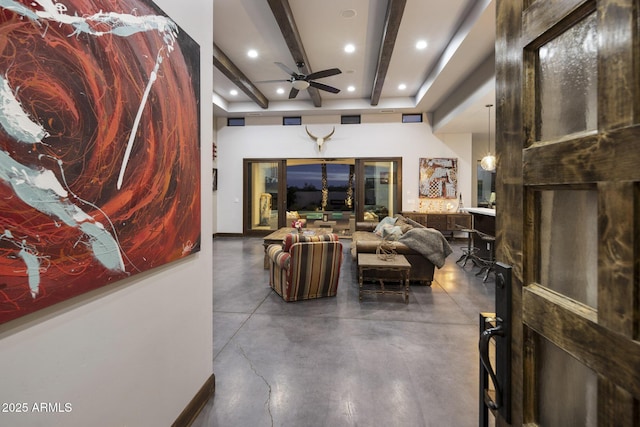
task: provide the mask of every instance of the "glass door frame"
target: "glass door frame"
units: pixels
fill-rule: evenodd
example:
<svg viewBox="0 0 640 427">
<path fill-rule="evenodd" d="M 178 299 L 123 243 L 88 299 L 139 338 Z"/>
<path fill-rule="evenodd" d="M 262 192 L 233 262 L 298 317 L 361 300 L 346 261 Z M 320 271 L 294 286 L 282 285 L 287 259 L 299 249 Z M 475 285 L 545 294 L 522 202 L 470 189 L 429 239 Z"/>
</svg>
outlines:
<svg viewBox="0 0 640 427">
<path fill-rule="evenodd" d="M 278 163 L 278 194 L 276 205 L 272 207 L 278 211 L 277 220 L 277 229 L 286 226 L 287 195 L 286 170 L 287 158 L 244 158 L 243 163 L 243 236 L 264 236 L 271 233 L 275 230 L 253 229 L 251 216 L 252 202 L 252 190 L 251 186 L 252 180 L 252 166 L 257 163 Z M 402 157 L 368 157 L 364 158 L 355 158 L 355 174 L 354 197 L 356 221 L 364 221 L 365 165 L 371 162 L 394 162 L 396 185 L 396 192 L 394 200 L 395 205 L 391 213 L 395 215 L 402 211 Z M 316 158 L 317 162 L 322 162 L 323 158 Z"/>
<path fill-rule="evenodd" d="M 364 201 L 366 180 L 365 171 L 365 164 L 372 162 L 378 163 L 383 162 L 394 163 L 396 170 L 395 174 L 397 191 L 394 199 L 395 207 L 390 213 L 394 215 L 399 214 L 402 210 L 402 157 L 370 157 L 368 158 L 357 158 L 355 169 L 355 182 L 356 188 L 354 201 L 355 207 L 356 221 L 360 222 L 364 221 L 365 205 Z"/>
<path fill-rule="evenodd" d="M 249 159 L 243 159 L 243 235 L 248 236 L 264 236 L 271 233 L 284 226 L 286 215 L 286 159 L 251 158 Z M 278 214 L 277 221 L 277 226 L 275 230 L 256 229 L 252 228 L 252 189 L 251 185 L 252 181 L 252 166 L 258 163 L 278 163 L 278 191 L 278 195 L 276 204 L 273 208 L 277 209 Z"/>
</svg>

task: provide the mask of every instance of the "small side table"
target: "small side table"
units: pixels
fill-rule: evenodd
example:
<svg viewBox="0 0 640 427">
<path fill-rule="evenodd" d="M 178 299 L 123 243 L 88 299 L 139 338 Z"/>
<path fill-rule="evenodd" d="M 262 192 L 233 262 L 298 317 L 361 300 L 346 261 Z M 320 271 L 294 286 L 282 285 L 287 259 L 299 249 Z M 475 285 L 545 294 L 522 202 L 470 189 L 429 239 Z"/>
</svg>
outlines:
<svg viewBox="0 0 640 427">
<path fill-rule="evenodd" d="M 409 300 L 409 274 L 411 266 L 404 256 L 399 254 L 389 260 L 382 260 L 376 254 L 364 253 L 358 255 L 359 299 L 362 300 L 362 295 L 366 293 L 369 294 L 384 294 L 386 293 L 403 295 L 405 303 L 408 304 Z M 367 276 L 378 280 L 381 288 L 369 289 L 364 288 L 364 271 L 370 272 Z M 400 281 L 400 288 L 390 289 L 385 287 L 384 280 L 395 277 Z"/>
</svg>

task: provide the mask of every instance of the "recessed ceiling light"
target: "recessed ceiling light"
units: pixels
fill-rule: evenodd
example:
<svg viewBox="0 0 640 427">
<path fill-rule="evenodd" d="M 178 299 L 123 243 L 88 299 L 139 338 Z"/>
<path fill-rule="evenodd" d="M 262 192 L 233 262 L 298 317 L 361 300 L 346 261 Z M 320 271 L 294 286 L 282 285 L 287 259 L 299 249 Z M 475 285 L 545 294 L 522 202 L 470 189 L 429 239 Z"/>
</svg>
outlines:
<svg viewBox="0 0 640 427">
<path fill-rule="evenodd" d="M 250 49 L 247 53 L 247 55 L 251 58 L 256 58 L 258 56 L 258 52 L 254 49 Z"/>
<path fill-rule="evenodd" d="M 401 90 L 405 90 L 406 88 L 406 84 L 402 83 L 403 84 L 399 84 L 398 89 Z"/>
<path fill-rule="evenodd" d="M 234 89 L 233 89 L 229 91 L 230 95 L 235 96 L 238 94 L 238 91 Z"/>
<path fill-rule="evenodd" d="M 348 44 L 344 46 L 344 51 L 348 53 L 353 53 L 355 50 L 355 46 L 352 44 Z"/>
<path fill-rule="evenodd" d="M 282 88 L 278 88 L 276 92 L 279 94 L 284 94 L 285 92 L 286 91 Z"/>
<path fill-rule="evenodd" d="M 354 9 L 345 9 L 340 12 L 340 15 L 344 18 L 349 19 L 355 17 L 357 13 Z"/>
<path fill-rule="evenodd" d="M 416 48 L 420 50 L 422 50 L 426 48 L 427 46 L 427 42 L 423 40 L 421 40 L 416 43 Z"/>
<path fill-rule="evenodd" d="M 355 87 L 353 86 L 348 86 L 347 90 L 350 92 L 351 92 L 355 91 Z"/>
</svg>

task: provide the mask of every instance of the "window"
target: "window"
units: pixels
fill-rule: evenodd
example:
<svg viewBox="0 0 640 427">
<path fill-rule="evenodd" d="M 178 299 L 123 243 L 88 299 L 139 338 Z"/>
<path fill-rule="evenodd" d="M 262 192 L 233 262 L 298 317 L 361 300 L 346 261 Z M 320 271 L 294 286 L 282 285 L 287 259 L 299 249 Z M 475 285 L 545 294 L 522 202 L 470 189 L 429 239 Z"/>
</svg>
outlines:
<svg viewBox="0 0 640 427">
<path fill-rule="evenodd" d="M 359 115 L 343 115 L 345 116 L 341 116 L 341 124 L 360 124 L 361 122 L 361 116 Z"/>
<path fill-rule="evenodd" d="M 245 126 L 245 118 L 243 117 L 239 118 L 228 118 L 227 121 L 227 126 Z"/>
<path fill-rule="evenodd" d="M 414 114 L 403 114 L 402 117 L 402 123 L 419 123 L 423 122 L 423 118 L 421 113 L 418 113 Z"/>
<path fill-rule="evenodd" d="M 293 125 L 301 125 L 301 116 L 293 116 L 291 117 L 283 117 L 283 124 L 284 126 Z"/>
</svg>

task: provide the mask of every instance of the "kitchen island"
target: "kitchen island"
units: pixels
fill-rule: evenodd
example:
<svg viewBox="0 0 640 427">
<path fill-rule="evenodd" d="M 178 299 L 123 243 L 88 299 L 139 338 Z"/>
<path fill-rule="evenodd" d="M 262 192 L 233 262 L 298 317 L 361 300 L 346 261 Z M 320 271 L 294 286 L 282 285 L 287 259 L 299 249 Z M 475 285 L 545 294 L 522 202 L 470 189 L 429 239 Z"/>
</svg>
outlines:
<svg viewBox="0 0 640 427">
<path fill-rule="evenodd" d="M 474 229 L 483 234 L 495 237 L 496 233 L 495 220 L 496 213 L 495 209 L 476 207 L 472 207 L 468 208 L 464 208 L 461 210 L 470 213 L 473 217 L 473 229 Z M 478 250 L 477 255 L 482 258 L 488 258 L 490 251 L 486 243 L 477 235 L 474 240 L 474 245 Z"/>
</svg>

